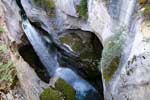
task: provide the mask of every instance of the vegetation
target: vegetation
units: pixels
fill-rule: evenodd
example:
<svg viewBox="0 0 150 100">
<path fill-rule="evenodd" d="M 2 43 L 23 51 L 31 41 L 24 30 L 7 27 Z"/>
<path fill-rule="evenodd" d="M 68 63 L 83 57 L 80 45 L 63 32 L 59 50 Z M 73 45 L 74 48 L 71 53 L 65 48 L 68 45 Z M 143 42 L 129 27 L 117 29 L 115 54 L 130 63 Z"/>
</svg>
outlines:
<svg viewBox="0 0 150 100">
<path fill-rule="evenodd" d="M 144 4 L 148 1 L 146 0 L 138 0 L 139 4 L 143 5 Z"/>
<path fill-rule="evenodd" d="M 7 87 L 2 87 L 0 88 L 5 90 L 5 91 L 11 87 L 13 87 L 14 83 L 15 85 L 16 79 L 16 72 L 13 64 L 12 61 L 11 61 L 9 56 L 8 55 L 8 49 L 6 45 L 4 44 L 0 44 L 0 74 L 1 72 L 0 76 L 0 80 L 1 82 L 5 81 L 6 82 L 5 86 L 7 83 Z"/>
<path fill-rule="evenodd" d="M 34 1 L 36 5 L 41 7 L 42 8 L 52 16 L 53 15 L 54 15 L 55 4 L 53 0 L 34 0 Z"/>
<path fill-rule="evenodd" d="M 56 83 L 55 85 L 56 89 L 60 91 L 63 95 L 65 98 L 65 100 L 76 100 L 75 94 L 75 90 L 68 84 L 63 80 L 59 78 Z"/>
<path fill-rule="evenodd" d="M 34 0 L 34 1 L 37 5 L 43 7 L 41 8 L 50 9 L 54 9 L 55 7 L 54 1 L 52 0 Z"/>
<path fill-rule="evenodd" d="M 76 100 L 76 94 L 74 89 L 62 79 L 59 78 L 56 82 L 55 84 L 55 88 L 50 87 L 44 90 L 44 91 L 40 96 L 40 100 Z"/>
<path fill-rule="evenodd" d="M 80 17 L 84 19 L 85 19 L 89 16 L 87 15 L 88 9 L 88 4 L 87 0 L 81 0 L 79 6 L 77 6 L 77 10 L 79 14 Z"/>
<path fill-rule="evenodd" d="M 149 19 L 150 17 L 150 4 L 145 4 L 147 5 L 143 8 L 145 8 L 143 12 L 143 15 L 147 18 Z"/>
<path fill-rule="evenodd" d="M 40 96 L 40 100 L 63 100 L 61 96 L 60 92 L 57 91 L 51 88 L 48 88 L 44 90 L 44 91 Z"/>
<path fill-rule="evenodd" d="M 1 25 L 0 27 L 0 33 L 3 33 L 4 31 L 4 29 Z"/>
<path fill-rule="evenodd" d="M 116 71 L 120 63 L 121 54 L 123 47 L 124 40 L 123 35 L 123 30 L 122 30 L 117 34 L 116 35 L 116 36 L 112 38 L 112 41 L 111 39 L 105 47 L 104 47 L 102 55 L 101 64 L 102 69 L 103 73 L 103 76 L 106 81 L 112 80 L 111 79 Z"/>
</svg>

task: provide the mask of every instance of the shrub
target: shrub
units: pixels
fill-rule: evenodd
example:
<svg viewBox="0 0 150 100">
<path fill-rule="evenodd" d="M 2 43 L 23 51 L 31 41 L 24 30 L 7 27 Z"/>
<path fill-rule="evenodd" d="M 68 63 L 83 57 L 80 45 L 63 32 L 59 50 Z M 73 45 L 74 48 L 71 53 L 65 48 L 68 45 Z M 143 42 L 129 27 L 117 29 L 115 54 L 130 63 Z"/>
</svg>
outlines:
<svg viewBox="0 0 150 100">
<path fill-rule="evenodd" d="M 37 5 L 42 7 L 43 8 L 48 9 L 46 8 L 50 9 L 54 9 L 55 7 L 54 1 L 52 0 L 34 0 L 35 4 L 37 4 Z"/>
<path fill-rule="evenodd" d="M 13 63 L 10 59 L 10 57 L 8 57 L 8 50 L 6 45 L 2 44 L 0 44 L 0 74 L 1 72 L 0 77 L 0 81 L 4 81 L 8 83 L 6 83 L 7 85 L 7 87 L 4 87 L 8 89 L 14 85 L 16 80 L 16 73 Z M 6 92 L 6 89 L 5 90 Z"/>
<path fill-rule="evenodd" d="M 88 9 L 88 4 L 87 0 L 81 0 L 79 6 L 77 6 L 77 10 L 79 14 L 79 16 L 85 19 L 89 16 L 87 15 Z"/>
</svg>

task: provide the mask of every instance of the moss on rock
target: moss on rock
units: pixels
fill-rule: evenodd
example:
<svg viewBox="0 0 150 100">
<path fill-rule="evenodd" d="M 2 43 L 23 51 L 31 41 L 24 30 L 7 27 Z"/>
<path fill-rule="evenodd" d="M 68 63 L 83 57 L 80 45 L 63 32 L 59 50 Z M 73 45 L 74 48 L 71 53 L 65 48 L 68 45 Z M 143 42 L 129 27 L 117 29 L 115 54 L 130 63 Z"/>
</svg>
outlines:
<svg viewBox="0 0 150 100">
<path fill-rule="evenodd" d="M 34 3 L 38 6 L 44 9 L 48 14 L 48 15 L 53 16 L 55 15 L 54 8 L 55 10 L 55 4 L 53 0 L 34 0 Z"/>
<path fill-rule="evenodd" d="M 61 96 L 61 93 L 58 91 L 51 88 L 48 88 L 44 90 L 40 96 L 40 100 L 63 100 Z"/>
<path fill-rule="evenodd" d="M 101 56 L 101 52 L 103 48 L 100 42 L 99 43 L 99 39 L 94 35 L 89 33 L 84 33 L 89 37 L 84 36 L 82 37 L 78 34 L 80 33 L 69 33 L 71 34 L 67 34 L 64 36 L 60 37 L 60 40 L 61 42 L 66 44 L 70 46 L 73 51 L 78 54 L 79 54 L 79 58 L 77 63 L 79 63 L 82 67 L 85 74 L 86 72 L 86 77 L 89 79 L 91 79 L 95 77 L 99 74 L 97 66 Z"/>
<path fill-rule="evenodd" d="M 59 78 L 55 84 L 55 88 L 61 92 L 65 100 L 76 100 L 76 93 L 74 89 L 72 88 L 74 87 L 72 87 L 63 80 L 64 79 Z"/>
<path fill-rule="evenodd" d="M 143 8 L 145 8 L 143 12 L 143 16 L 145 16 L 148 20 L 150 17 L 150 4 L 145 4 L 147 5 Z"/>
<path fill-rule="evenodd" d="M 79 5 L 77 7 L 77 12 L 79 13 L 79 17 L 83 17 L 81 18 L 86 19 L 88 16 L 87 11 L 88 13 L 88 1 L 86 0 L 81 0 Z"/>
<path fill-rule="evenodd" d="M 113 76 L 117 69 L 120 62 L 120 57 L 115 57 L 111 62 L 109 66 L 103 71 L 103 76 L 106 81 L 107 81 L 111 80 Z"/>
<path fill-rule="evenodd" d="M 146 3 L 148 1 L 146 0 L 138 0 L 139 4 L 142 5 Z"/>
<path fill-rule="evenodd" d="M 5 31 L 3 27 L 1 25 L 0 27 L 0 33 L 3 33 Z"/>
<path fill-rule="evenodd" d="M 103 78 L 107 81 L 110 81 L 115 73 L 120 63 L 121 55 L 123 47 L 124 41 L 125 41 L 123 35 L 123 31 L 125 31 L 124 28 L 123 30 L 119 30 L 121 31 L 113 37 L 112 38 L 106 45 L 103 50 L 101 63 L 99 64 L 102 66 L 99 66 L 99 69 L 102 69 Z"/>
</svg>

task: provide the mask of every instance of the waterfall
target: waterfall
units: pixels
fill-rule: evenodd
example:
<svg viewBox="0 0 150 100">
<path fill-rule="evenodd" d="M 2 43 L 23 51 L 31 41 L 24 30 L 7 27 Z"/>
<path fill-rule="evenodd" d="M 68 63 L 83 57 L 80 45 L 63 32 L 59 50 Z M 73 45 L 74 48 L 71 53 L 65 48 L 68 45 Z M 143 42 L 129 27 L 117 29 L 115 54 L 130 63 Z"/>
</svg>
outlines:
<svg viewBox="0 0 150 100">
<path fill-rule="evenodd" d="M 121 25 L 125 26 L 129 26 L 130 24 L 131 18 L 133 14 L 133 12 L 135 9 L 136 4 L 136 0 L 112 0 L 110 1 L 109 10 L 110 15 L 112 18 L 112 20 L 114 20 L 120 24 Z"/>
<path fill-rule="evenodd" d="M 91 95 L 93 99 L 94 100 L 99 100 L 99 96 L 98 93 L 95 88 L 91 85 L 85 80 L 79 76 L 72 70 L 68 68 L 62 68 L 59 64 L 57 60 L 57 51 L 58 53 L 56 46 L 54 45 L 52 40 L 48 40 L 49 42 L 49 46 L 47 46 L 44 36 L 43 36 L 37 31 L 35 27 L 33 27 L 29 21 L 21 4 L 20 0 L 17 0 L 17 3 L 20 8 L 21 12 L 22 20 L 22 26 L 23 30 L 25 33 L 29 41 L 33 47 L 36 53 L 43 64 L 46 68 L 48 72 L 51 77 L 60 77 L 73 87 L 76 91 L 76 96 L 77 100 L 90 100 L 89 95 Z"/>
<path fill-rule="evenodd" d="M 120 23 L 125 25 L 128 26 L 129 26 L 132 18 L 131 18 L 133 14 L 133 12 L 135 9 L 136 4 L 136 0 L 122 0 L 121 8 L 120 17 Z"/>
<path fill-rule="evenodd" d="M 109 11 L 110 15 L 112 18 L 112 26 L 110 26 L 111 28 L 111 30 L 115 35 L 118 30 L 121 30 L 121 28 L 125 28 L 125 30 L 120 34 L 125 34 L 126 36 L 125 35 L 124 47 L 122 53 L 121 61 L 125 61 L 120 63 L 122 64 L 118 67 L 118 68 L 115 76 L 113 80 L 110 84 L 112 85 L 110 86 L 109 87 L 109 91 L 111 91 L 112 95 L 116 93 L 118 93 L 118 91 L 116 91 L 116 87 L 117 87 L 120 80 L 120 74 L 123 72 L 129 57 L 131 49 L 132 49 L 132 44 L 134 40 L 135 34 L 138 32 L 139 24 L 138 18 L 135 16 L 134 15 L 136 13 L 133 12 L 137 10 L 136 9 L 137 0 L 111 0 L 109 7 Z M 105 91 L 106 93 L 108 90 L 108 88 L 106 92 L 106 88 Z M 133 16 L 134 16 L 134 20 L 133 17 Z M 106 98 L 107 100 L 107 97 Z"/>
<path fill-rule="evenodd" d="M 22 23 L 22 26 L 25 33 L 29 40 L 35 51 L 39 57 L 44 66 L 45 66 L 47 70 L 51 77 L 53 75 L 55 71 L 59 66 L 58 62 L 57 61 L 56 51 L 52 50 L 52 48 L 49 48 L 49 50 L 46 46 L 46 44 L 45 44 L 43 39 L 42 38 L 37 32 L 34 28 L 35 27 L 31 26 L 30 22 L 28 20 L 24 20 Z M 52 45 L 51 43 L 50 45 Z"/>
</svg>

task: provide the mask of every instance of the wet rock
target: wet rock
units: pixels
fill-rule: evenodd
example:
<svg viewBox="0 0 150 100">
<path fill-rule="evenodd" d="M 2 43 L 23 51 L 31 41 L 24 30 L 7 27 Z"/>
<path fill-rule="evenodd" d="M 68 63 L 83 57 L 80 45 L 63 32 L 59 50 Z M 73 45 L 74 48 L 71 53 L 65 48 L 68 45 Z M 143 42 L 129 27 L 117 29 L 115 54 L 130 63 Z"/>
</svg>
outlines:
<svg viewBox="0 0 150 100">
<path fill-rule="evenodd" d="M 55 88 L 61 92 L 64 97 L 65 100 L 76 100 L 76 93 L 74 89 L 72 88 L 74 87 L 72 87 L 63 80 L 60 78 L 56 81 L 55 86 Z"/>
<path fill-rule="evenodd" d="M 74 89 L 62 79 L 57 77 L 58 78 L 56 78 L 52 80 L 51 79 L 50 85 L 53 87 L 50 87 L 44 90 L 44 91 L 40 96 L 41 100 L 50 100 L 48 99 L 53 100 L 57 100 L 55 99 L 59 100 L 63 100 L 61 99 L 66 100 L 76 100 L 76 93 Z M 53 86 L 52 84 L 53 82 Z"/>
<path fill-rule="evenodd" d="M 62 100 L 62 98 L 60 92 L 58 92 L 58 91 L 51 88 L 48 88 L 44 90 L 40 96 L 40 100 Z"/>
<path fill-rule="evenodd" d="M 71 50 L 79 55 L 79 59 L 77 59 L 81 65 L 79 66 L 83 66 L 78 70 L 84 70 L 88 78 L 89 76 L 91 79 L 96 76 L 98 76 L 95 74 L 98 74 L 96 65 L 97 67 L 100 57 L 101 59 L 101 52 L 103 48 L 96 36 L 94 36 L 94 34 L 89 32 L 79 31 L 75 31 L 71 33 L 70 33 L 60 36 L 60 41 L 65 45 L 71 49 Z"/>
</svg>

